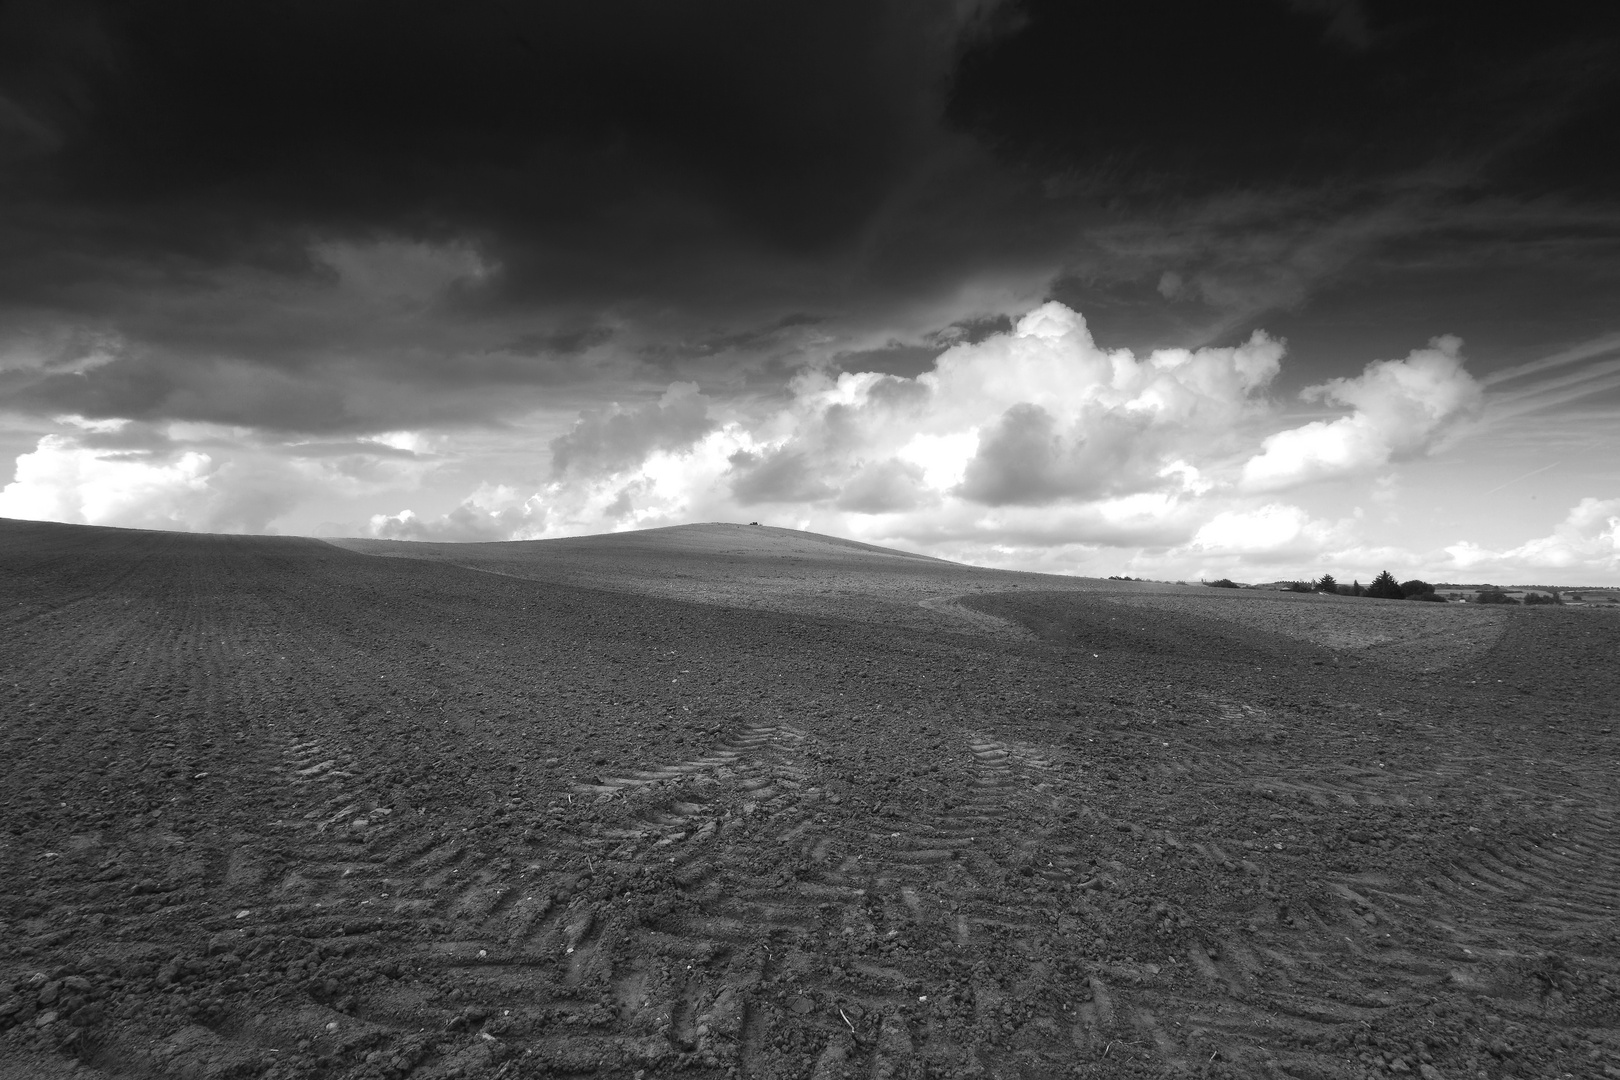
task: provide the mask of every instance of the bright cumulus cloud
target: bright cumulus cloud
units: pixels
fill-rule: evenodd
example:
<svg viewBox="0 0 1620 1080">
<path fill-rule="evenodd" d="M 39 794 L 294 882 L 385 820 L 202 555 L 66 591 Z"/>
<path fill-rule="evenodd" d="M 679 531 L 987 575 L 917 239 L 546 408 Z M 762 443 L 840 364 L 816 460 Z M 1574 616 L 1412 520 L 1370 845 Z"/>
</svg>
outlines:
<svg viewBox="0 0 1620 1080">
<path fill-rule="evenodd" d="M 1460 339 L 1447 336 L 1435 339 L 1427 349 L 1416 350 L 1403 360 L 1373 362 L 1355 379 L 1338 378 L 1304 391 L 1305 397 L 1353 407 L 1351 414 L 1329 421 L 1317 421 L 1270 435 L 1260 450 L 1243 467 L 1243 486 L 1252 491 L 1268 491 L 1362 472 L 1426 452 L 1460 423 L 1479 414 L 1483 401 L 1483 390 L 1462 365 Z"/>
<path fill-rule="evenodd" d="M 982 507 L 1036 507 L 1183 487 L 1190 457 L 1206 457 L 1223 443 L 1236 424 L 1264 409 L 1258 396 L 1279 370 L 1284 347 L 1260 333 L 1236 348 L 1157 351 L 1144 358 L 1097 346 L 1079 314 L 1051 302 L 1026 315 L 1011 332 L 945 350 L 931 370 L 911 379 L 873 373 L 804 376 L 794 385 L 794 399 L 784 414 L 754 429 L 763 448 L 736 457 L 727 484 L 744 505 L 803 502 L 811 491 L 830 503 L 877 514 L 953 502 Z"/>
<path fill-rule="evenodd" d="M 187 422 L 152 425 L 61 416 L 59 422 L 70 431 L 42 436 L 32 451 L 18 456 L 13 480 L 0 491 L 0 517 L 170 530 L 245 533 L 276 532 L 276 521 L 317 490 L 342 500 L 411 482 L 428 468 L 420 452 L 409 447 L 427 441 L 406 431 L 346 442 L 262 444 L 253 440 L 250 432 Z"/>
<path fill-rule="evenodd" d="M 1199 528 L 1188 545 L 1190 549 L 1209 554 L 1223 554 L 1249 558 L 1259 556 L 1267 558 L 1288 557 L 1312 558 L 1325 550 L 1336 540 L 1336 530 L 1332 525 L 1314 519 L 1299 507 L 1286 504 L 1270 503 L 1254 509 L 1221 511 Z"/>
<path fill-rule="evenodd" d="M 1490 550 L 1470 541 L 1461 541 L 1444 549 L 1451 565 L 1460 571 L 1481 574 L 1513 572 L 1526 567 L 1549 571 L 1563 571 L 1620 573 L 1620 498 L 1601 500 L 1589 497 L 1580 501 L 1554 529 L 1552 533 L 1503 550 Z"/>
<path fill-rule="evenodd" d="M 836 531 L 928 540 L 1054 537 L 1052 522 L 1063 522 L 1073 539 L 1117 539 L 1123 532 L 1165 540 L 1190 534 L 1182 502 L 1212 489 L 1200 463 L 1242 449 L 1240 431 L 1269 409 L 1262 393 L 1280 370 L 1284 346 L 1261 332 L 1235 347 L 1159 350 L 1144 356 L 1098 347 L 1079 313 L 1050 302 L 1025 315 L 1011 331 L 943 351 L 931 369 L 911 379 L 873 372 L 804 372 L 792 382 L 787 404 L 762 416 L 722 418 L 695 385 L 676 384 L 656 403 L 589 412 L 552 444 L 553 480 L 533 497 L 550 532 L 629 527 L 714 516 L 750 516 L 765 508 Z M 438 521 L 387 515 L 373 525 L 378 535 L 458 535 L 493 518 L 471 499 Z"/>
<path fill-rule="evenodd" d="M 215 524 L 240 525 L 245 521 L 232 521 L 221 490 L 215 482 L 217 467 L 208 455 L 190 450 L 167 462 L 154 462 L 143 456 L 109 454 L 77 445 L 71 437 L 50 434 L 42 438 L 34 451 L 18 457 L 15 479 L 0 492 L 0 516 L 20 518 L 165 529 Z"/>
<path fill-rule="evenodd" d="M 1011 332 L 946 350 L 931 369 L 912 380 L 865 372 L 804 379 L 797 383 L 788 434 L 768 455 L 746 460 L 734 483 L 755 503 L 782 498 L 775 484 L 755 482 L 751 474 L 787 457 L 813 461 L 816 482 L 848 502 L 847 487 L 884 484 L 890 497 L 861 503 L 880 513 L 952 498 L 987 507 L 1034 506 L 1172 487 L 1165 469 L 1190 455 L 1206 456 L 1237 422 L 1262 407 L 1256 396 L 1278 374 L 1283 346 L 1260 333 L 1235 348 L 1158 351 L 1140 359 L 1128 350 L 1104 350 L 1095 343 L 1080 315 L 1055 302 L 1027 314 Z"/>
<path fill-rule="evenodd" d="M 479 542 L 537 538 L 545 533 L 546 513 L 537 496 L 524 498 L 507 486 L 485 484 L 449 513 L 432 519 L 424 520 L 408 509 L 392 515 L 373 515 L 369 524 L 370 533 L 379 538 L 439 542 Z"/>
</svg>

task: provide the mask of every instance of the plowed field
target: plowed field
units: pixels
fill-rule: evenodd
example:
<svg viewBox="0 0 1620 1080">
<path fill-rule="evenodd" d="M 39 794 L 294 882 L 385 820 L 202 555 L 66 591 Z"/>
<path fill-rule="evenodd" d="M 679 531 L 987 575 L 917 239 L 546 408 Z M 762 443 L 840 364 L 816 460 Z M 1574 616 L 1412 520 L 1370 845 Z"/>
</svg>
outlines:
<svg viewBox="0 0 1620 1080">
<path fill-rule="evenodd" d="M 1620 617 L 1593 610 L 1475 608 L 1071 580 L 981 571 L 778 530 L 714 526 L 536 545 L 445 546 L 184 535 L 0 521 L 0 1076 L 735 1078 L 1161 1076 L 1620 1077 Z"/>
</svg>

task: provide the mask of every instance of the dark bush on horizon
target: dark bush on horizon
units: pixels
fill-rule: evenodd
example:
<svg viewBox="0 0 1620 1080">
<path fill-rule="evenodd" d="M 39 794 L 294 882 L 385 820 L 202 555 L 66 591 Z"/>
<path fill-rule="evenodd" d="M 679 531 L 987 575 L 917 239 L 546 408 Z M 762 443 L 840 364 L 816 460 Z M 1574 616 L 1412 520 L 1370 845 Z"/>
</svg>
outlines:
<svg viewBox="0 0 1620 1080">
<path fill-rule="evenodd" d="M 1406 599 L 1400 585 L 1389 571 L 1385 570 L 1380 573 L 1366 589 L 1364 595 L 1373 598 L 1396 599 Z"/>
<path fill-rule="evenodd" d="M 1530 592 L 1525 594 L 1523 602 L 1526 605 L 1563 605 L 1563 600 L 1557 593 L 1547 594 Z"/>
<path fill-rule="evenodd" d="M 1399 588 L 1403 597 L 1409 599 L 1435 592 L 1435 586 L 1427 582 L 1417 579 L 1413 579 L 1399 584 Z"/>
<path fill-rule="evenodd" d="M 1503 590 L 1483 590 L 1477 594 L 1475 602 L 1481 604 L 1499 604 L 1518 605 L 1519 601 L 1510 597 Z"/>
<path fill-rule="evenodd" d="M 1228 578 L 1223 578 L 1215 581 L 1205 583 L 1208 587 L 1219 588 L 1230 588 L 1234 589 L 1242 587 Z"/>
<path fill-rule="evenodd" d="M 1299 593 L 1310 593 L 1315 591 L 1313 584 L 1309 582 L 1296 580 L 1290 583 L 1287 587 L 1287 591 Z"/>
<path fill-rule="evenodd" d="M 1439 602 L 1443 603 L 1447 602 L 1446 598 L 1435 592 L 1428 592 L 1426 593 L 1421 593 L 1410 596 L 1408 599 L 1416 601 L 1420 601 Z"/>
</svg>

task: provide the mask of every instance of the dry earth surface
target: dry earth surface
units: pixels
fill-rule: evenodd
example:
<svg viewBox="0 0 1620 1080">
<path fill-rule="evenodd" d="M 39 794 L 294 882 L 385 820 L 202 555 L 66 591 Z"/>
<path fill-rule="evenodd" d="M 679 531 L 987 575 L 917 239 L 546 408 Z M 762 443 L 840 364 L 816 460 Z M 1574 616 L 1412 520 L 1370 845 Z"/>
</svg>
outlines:
<svg viewBox="0 0 1620 1080">
<path fill-rule="evenodd" d="M 1620 618 L 1599 610 L 1465 607 L 1076 580 L 983 571 L 785 530 L 716 525 L 534 544 L 423 545 L 190 535 L 0 521 L 0 1077 L 654 1077 L 731 1078 L 1166 1076 L 1620 1077 L 1620 744 L 1614 732 Z"/>
</svg>

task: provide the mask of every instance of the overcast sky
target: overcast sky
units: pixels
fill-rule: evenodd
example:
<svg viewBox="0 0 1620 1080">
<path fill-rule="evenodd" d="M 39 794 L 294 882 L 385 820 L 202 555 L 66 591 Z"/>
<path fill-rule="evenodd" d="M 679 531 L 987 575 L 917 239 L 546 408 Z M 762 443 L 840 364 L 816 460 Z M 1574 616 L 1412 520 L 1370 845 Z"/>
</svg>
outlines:
<svg viewBox="0 0 1620 1080">
<path fill-rule="evenodd" d="M 1449 581 L 1620 585 L 1620 8 L 1607 4 L 1312 0 L 637 2 L 200 2 L 13 0 L 0 6 L 0 484 L 0 516 L 173 529 L 448 539 L 526 539 L 711 520 L 765 521 L 1003 567 L 1171 578 L 1414 575 Z"/>
</svg>

